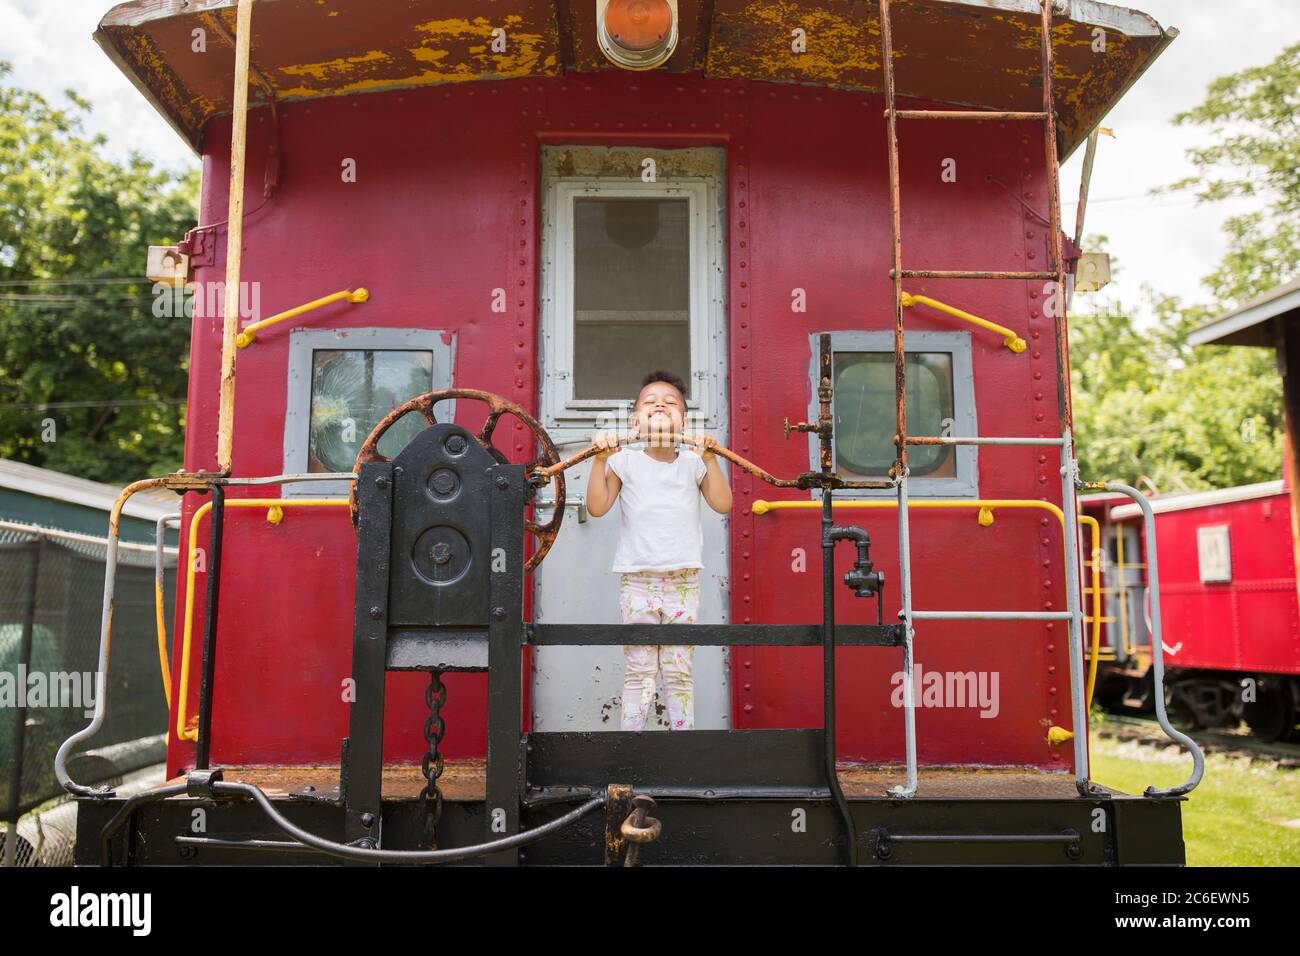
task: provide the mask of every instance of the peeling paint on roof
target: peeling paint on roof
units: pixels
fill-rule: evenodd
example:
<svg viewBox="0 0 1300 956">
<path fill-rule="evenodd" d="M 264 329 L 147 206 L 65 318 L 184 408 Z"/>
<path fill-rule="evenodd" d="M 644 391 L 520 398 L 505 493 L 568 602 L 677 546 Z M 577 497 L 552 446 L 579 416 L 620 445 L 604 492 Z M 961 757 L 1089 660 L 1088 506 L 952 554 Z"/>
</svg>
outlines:
<svg viewBox="0 0 1300 956">
<path fill-rule="evenodd" d="M 594 45 L 594 4 L 583 0 L 440 0 L 438 18 L 430 19 L 426 5 L 401 0 L 261 0 L 254 11 L 252 61 L 282 101 L 452 83 L 613 70 Z M 876 93 L 883 85 L 878 4 L 857 0 L 750 0 L 679 0 L 682 44 L 663 70 Z M 910 0 L 892 7 L 899 97 L 999 110 L 1036 110 L 1042 103 L 1038 0 Z M 95 38 L 167 119 L 196 149 L 208 121 L 230 111 L 233 53 L 221 39 L 209 37 L 209 52 L 199 57 L 190 50 L 191 32 L 219 18 L 229 32 L 234 28 L 234 0 L 132 0 L 114 7 L 102 21 Z M 1078 144 L 1173 36 L 1145 14 L 1092 0 L 1072 0 L 1070 17 L 1056 20 L 1053 35 L 1059 128 L 1066 153 Z M 790 44 L 796 27 L 807 34 L 807 52 L 796 53 Z M 1103 56 L 1093 49 L 1098 29 L 1104 32 L 1107 48 Z M 493 50 L 494 30 L 504 30 L 505 51 Z"/>
</svg>

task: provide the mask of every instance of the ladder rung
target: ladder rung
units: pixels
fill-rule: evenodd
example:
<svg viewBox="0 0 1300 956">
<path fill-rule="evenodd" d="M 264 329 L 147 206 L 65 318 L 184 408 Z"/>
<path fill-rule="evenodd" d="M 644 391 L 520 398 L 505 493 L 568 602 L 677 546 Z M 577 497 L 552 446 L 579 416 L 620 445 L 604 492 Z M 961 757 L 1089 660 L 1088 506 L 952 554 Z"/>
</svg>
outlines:
<svg viewBox="0 0 1300 956">
<path fill-rule="evenodd" d="M 944 446 L 969 445 L 1045 446 L 1064 446 L 1066 439 L 1059 437 L 950 437 L 926 436 L 910 436 L 906 440 L 907 445 L 937 445 Z"/>
<path fill-rule="evenodd" d="M 914 610 L 911 615 L 913 620 L 1045 620 L 1049 621 L 1062 620 L 1070 620 L 1074 615 L 1070 612 L 988 611 L 918 611 Z"/>
<path fill-rule="evenodd" d="M 896 110 L 892 111 L 898 119 L 968 120 L 973 121 L 1013 121 L 1046 120 L 1049 115 L 1043 111 L 1018 112 L 1008 111 L 968 110 L 955 111 L 933 110 Z M 885 114 L 887 118 L 891 111 L 886 109 Z"/>
<path fill-rule="evenodd" d="M 902 270 L 902 277 L 916 279 L 1018 279 L 1022 280 L 1033 279 L 1055 280 L 1058 276 L 1053 272 L 1018 272 L 1010 271 L 1004 272 L 982 271 L 946 270 Z M 894 274 L 894 270 L 890 269 L 891 279 Z"/>
</svg>

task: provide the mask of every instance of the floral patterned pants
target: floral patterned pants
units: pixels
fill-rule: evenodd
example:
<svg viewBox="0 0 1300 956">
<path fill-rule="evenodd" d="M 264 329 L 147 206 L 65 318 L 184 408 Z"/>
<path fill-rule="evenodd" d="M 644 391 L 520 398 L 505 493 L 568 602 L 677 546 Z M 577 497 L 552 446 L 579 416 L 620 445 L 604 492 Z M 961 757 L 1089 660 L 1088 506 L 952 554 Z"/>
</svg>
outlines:
<svg viewBox="0 0 1300 956">
<path fill-rule="evenodd" d="M 621 730 L 642 731 L 645 727 L 655 689 L 656 673 L 662 669 L 670 730 L 689 730 L 694 728 L 693 645 L 665 645 L 624 645 L 625 675 L 622 700 Z M 668 572 L 629 572 L 621 574 L 620 599 L 622 623 L 687 624 L 696 622 L 700 596 L 700 568 L 687 568 Z"/>
</svg>

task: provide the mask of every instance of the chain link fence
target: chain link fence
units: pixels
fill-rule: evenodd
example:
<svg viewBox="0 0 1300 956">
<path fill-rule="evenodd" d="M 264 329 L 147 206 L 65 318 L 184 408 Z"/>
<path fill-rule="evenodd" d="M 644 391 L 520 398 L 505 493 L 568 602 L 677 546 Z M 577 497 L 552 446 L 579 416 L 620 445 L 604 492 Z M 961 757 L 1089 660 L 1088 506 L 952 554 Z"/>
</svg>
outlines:
<svg viewBox="0 0 1300 956">
<path fill-rule="evenodd" d="M 43 529 L 20 530 L 0 527 L 0 820 L 10 827 L 19 816 L 64 794 L 53 772 L 54 756 L 63 741 L 90 722 L 99 689 L 97 670 L 107 546 L 102 540 Z M 68 770 L 80 784 L 112 783 L 163 760 L 168 713 L 161 682 L 154 607 L 155 570 L 153 549 L 119 548 L 105 724 L 87 750 L 71 757 Z M 164 621 L 171 623 L 177 566 L 174 548 L 164 555 Z M 50 822 L 58 829 L 58 810 L 52 808 Z"/>
</svg>

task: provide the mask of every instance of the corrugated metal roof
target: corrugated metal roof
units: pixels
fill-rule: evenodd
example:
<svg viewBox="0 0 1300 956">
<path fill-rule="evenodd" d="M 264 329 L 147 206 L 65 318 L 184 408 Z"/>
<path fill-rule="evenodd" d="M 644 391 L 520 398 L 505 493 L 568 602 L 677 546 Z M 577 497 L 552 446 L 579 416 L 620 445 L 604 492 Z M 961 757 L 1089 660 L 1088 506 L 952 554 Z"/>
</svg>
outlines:
<svg viewBox="0 0 1300 956">
<path fill-rule="evenodd" d="M 123 486 L 95 482 L 59 472 L 0 458 L 0 487 L 32 495 L 89 507 L 109 512 Z M 180 499 L 175 493 L 164 489 L 151 489 L 136 494 L 128 501 L 123 510 L 124 515 L 153 522 L 164 515 L 178 512 Z"/>
</svg>

